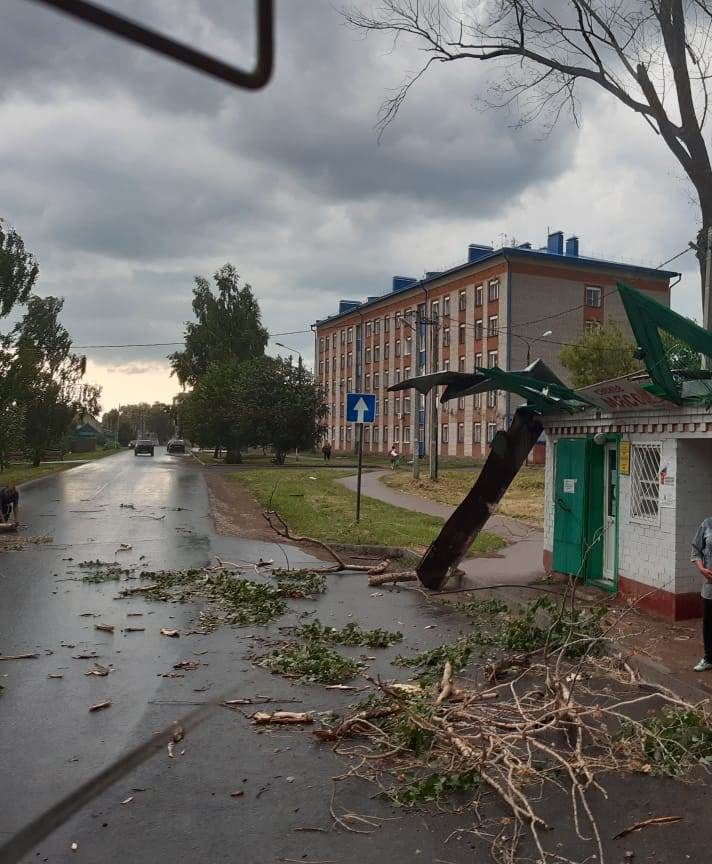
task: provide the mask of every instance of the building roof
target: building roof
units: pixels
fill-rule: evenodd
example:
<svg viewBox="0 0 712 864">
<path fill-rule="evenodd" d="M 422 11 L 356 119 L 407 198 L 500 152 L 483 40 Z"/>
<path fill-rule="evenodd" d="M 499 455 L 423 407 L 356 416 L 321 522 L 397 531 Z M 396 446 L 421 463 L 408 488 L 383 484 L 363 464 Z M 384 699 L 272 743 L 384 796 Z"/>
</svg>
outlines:
<svg viewBox="0 0 712 864">
<path fill-rule="evenodd" d="M 406 280 L 402 277 L 394 277 L 394 286 L 392 290 L 378 296 L 371 296 L 363 302 L 351 301 L 348 308 L 333 315 L 316 321 L 317 326 L 332 323 L 354 312 L 372 308 L 396 295 L 417 292 L 440 280 L 463 274 L 470 270 L 500 258 L 507 260 L 535 261 L 540 264 L 560 264 L 588 269 L 612 272 L 623 275 L 669 280 L 680 275 L 678 272 L 590 257 L 553 251 L 549 248 L 535 249 L 525 246 L 506 246 L 496 249 L 473 245 L 478 251 L 477 258 L 443 271 L 426 273 L 425 277 L 421 279 Z"/>
</svg>

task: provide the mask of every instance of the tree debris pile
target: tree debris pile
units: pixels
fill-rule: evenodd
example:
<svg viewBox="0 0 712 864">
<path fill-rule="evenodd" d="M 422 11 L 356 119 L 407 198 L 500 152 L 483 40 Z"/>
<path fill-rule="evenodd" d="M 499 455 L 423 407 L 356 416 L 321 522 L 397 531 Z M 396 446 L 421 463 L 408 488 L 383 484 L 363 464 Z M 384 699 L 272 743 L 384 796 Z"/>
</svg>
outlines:
<svg viewBox="0 0 712 864">
<path fill-rule="evenodd" d="M 580 842 L 590 845 L 589 854 L 602 863 L 606 860 L 601 830 L 595 816 L 597 798 L 606 796 L 605 777 L 612 772 L 679 775 L 696 765 L 712 763 L 712 729 L 709 718 L 701 709 L 683 702 L 667 691 L 635 680 L 623 662 L 588 657 L 567 662 L 563 648 L 522 669 L 509 668 L 507 679 L 488 688 L 455 680 L 452 661 L 445 659 L 436 683 L 429 674 L 421 684 L 374 683 L 374 692 L 337 724 L 313 732 L 322 740 L 334 742 L 337 752 L 349 758 L 352 766 L 344 777 L 358 777 L 375 783 L 383 796 L 401 807 L 444 802 L 453 794 L 468 796 L 475 822 L 466 829 L 488 841 L 494 861 L 505 863 L 533 854 L 536 861 L 574 861 L 550 837 L 543 804 L 562 793 L 571 801 L 571 818 Z M 629 716 L 642 706 L 656 711 L 642 722 Z M 462 658 L 461 648 L 455 647 L 449 656 Z"/>
<path fill-rule="evenodd" d="M 333 685 L 342 683 L 353 678 L 364 670 L 364 664 L 358 660 L 344 656 L 323 644 L 318 642 L 305 645 L 297 643 L 287 643 L 275 649 L 271 653 L 256 660 L 259 665 L 285 677 L 298 679 L 304 683 Z"/>
</svg>

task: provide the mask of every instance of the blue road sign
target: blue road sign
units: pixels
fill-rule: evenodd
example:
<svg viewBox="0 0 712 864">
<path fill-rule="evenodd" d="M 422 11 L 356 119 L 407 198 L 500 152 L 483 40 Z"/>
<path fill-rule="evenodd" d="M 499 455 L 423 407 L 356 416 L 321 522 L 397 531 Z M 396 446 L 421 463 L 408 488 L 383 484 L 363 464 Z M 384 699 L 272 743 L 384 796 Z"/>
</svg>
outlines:
<svg viewBox="0 0 712 864">
<path fill-rule="evenodd" d="M 348 393 L 346 397 L 346 421 L 354 423 L 371 423 L 375 421 L 376 409 L 376 398 L 375 394 L 363 393 Z"/>
</svg>

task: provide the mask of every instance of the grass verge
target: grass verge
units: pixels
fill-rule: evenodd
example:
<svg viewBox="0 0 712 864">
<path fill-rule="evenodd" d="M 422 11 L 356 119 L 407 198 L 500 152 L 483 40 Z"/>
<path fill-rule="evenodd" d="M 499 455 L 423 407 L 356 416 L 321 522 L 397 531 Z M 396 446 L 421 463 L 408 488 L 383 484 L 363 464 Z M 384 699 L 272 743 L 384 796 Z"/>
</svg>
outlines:
<svg viewBox="0 0 712 864">
<path fill-rule="evenodd" d="M 428 546 L 438 533 L 443 523 L 440 519 L 397 507 L 366 497 L 362 498 L 361 519 L 359 525 L 355 521 L 355 494 L 334 481 L 354 472 L 329 469 L 286 469 L 276 474 L 270 469 L 253 470 L 247 469 L 227 476 L 227 481 L 245 486 L 263 507 L 275 510 L 283 517 L 295 534 L 302 534 L 328 542 L 355 544 L 362 543 L 422 548 Z M 470 550 L 471 554 L 479 555 L 493 553 L 506 545 L 504 540 L 488 532 L 480 532 Z"/>
<path fill-rule="evenodd" d="M 11 484 L 16 485 L 77 467 L 78 462 L 41 463 L 37 468 L 27 463 L 14 463 L 0 472 L 0 486 Z M 97 450 L 92 453 L 74 454 L 67 454 L 66 458 L 79 460 L 83 463 L 108 456 L 121 451 L 111 450 Z"/>
<path fill-rule="evenodd" d="M 432 481 L 426 478 L 415 481 L 408 471 L 395 471 L 384 477 L 382 481 L 389 487 L 441 503 L 455 506 L 460 503 L 472 486 L 481 466 L 472 471 L 464 470 L 442 470 L 438 480 Z M 502 500 L 496 512 L 543 528 L 544 502 L 544 466 L 525 466 L 520 471 Z"/>
</svg>

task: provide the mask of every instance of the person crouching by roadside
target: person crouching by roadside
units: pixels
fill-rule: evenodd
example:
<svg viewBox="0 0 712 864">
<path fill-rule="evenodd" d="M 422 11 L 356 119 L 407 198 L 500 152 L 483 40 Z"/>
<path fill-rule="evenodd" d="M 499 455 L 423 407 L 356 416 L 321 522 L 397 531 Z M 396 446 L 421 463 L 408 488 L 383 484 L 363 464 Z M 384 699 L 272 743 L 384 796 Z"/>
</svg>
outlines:
<svg viewBox="0 0 712 864">
<path fill-rule="evenodd" d="M 8 523 L 12 521 L 13 526 L 17 527 L 19 523 L 19 494 L 14 484 L 10 484 L 0 489 L 0 515 L 3 523 Z"/>
<path fill-rule="evenodd" d="M 712 670 L 712 517 L 708 517 L 700 525 L 692 542 L 691 560 L 696 566 L 698 571 L 703 578 L 701 592 L 703 607 L 703 634 L 704 656 L 693 669 L 699 672 Z"/>
</svg>

